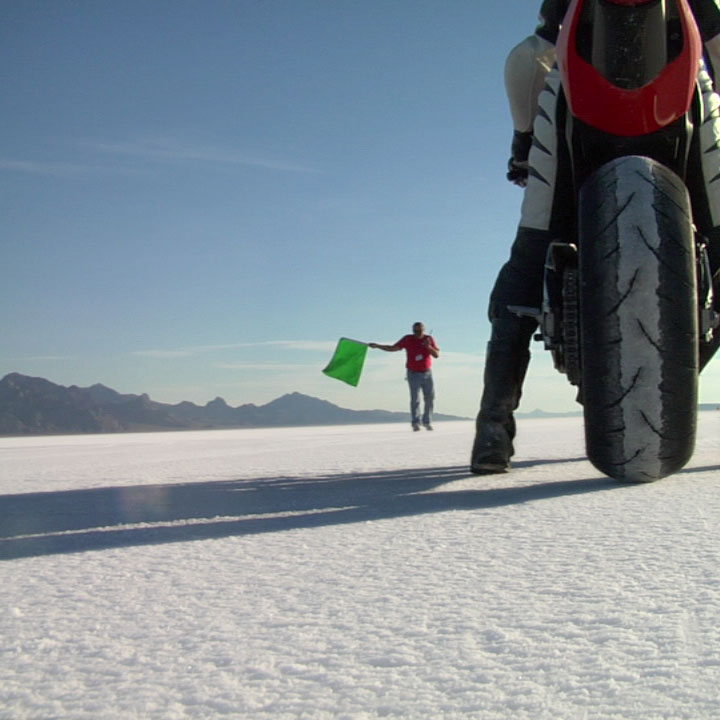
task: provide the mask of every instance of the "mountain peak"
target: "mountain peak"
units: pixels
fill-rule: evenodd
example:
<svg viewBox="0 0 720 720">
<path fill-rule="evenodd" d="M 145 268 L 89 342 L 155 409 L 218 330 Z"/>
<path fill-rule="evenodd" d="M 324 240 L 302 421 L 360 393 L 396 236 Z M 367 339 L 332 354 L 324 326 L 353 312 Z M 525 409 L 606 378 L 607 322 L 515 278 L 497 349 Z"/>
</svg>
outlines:
<svg viewBox="0 0 720 720">
<path fill-rule="evenodd" d="M 207 403 L 206 407 L 229 407 L 226 402 L 223 398 L 218 396 L 213 400 Z"/>
<path fill-rule="evenodd" d="M 377 410 L 358 411 L 341 408 L 329 402 L 294 391 L 261 406 L 247 404 L 234 408 L 229 406 L 223 398 L 217 397 L 202 407 L 186 401 L 171 405 L 153 401 L 148 394 L 122 394 L 99 383 L 86 388 L 60 386 L 42 378 L 33 378 L 12 372 L 0 381 L 0 434 L 97 433 L 160 430 L 327 425 L 409 421 L 408 413 Z"/>
</svg>

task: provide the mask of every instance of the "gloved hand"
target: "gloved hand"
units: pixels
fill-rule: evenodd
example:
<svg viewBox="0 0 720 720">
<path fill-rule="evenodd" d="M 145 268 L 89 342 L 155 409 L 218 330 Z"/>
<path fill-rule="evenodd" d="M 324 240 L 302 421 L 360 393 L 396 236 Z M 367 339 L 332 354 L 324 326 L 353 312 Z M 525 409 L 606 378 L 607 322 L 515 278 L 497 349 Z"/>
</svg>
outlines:
<svg viewBox="0 0 720 720">
<path fill-rule="evenodd" d="M 527 161 L 521 165 L 517 165 L 512 157 L 508 160 L 508 170 L 506 177 L 509 181 L 521 187 L 525 187 L 527 185 L 528 177 L 528 166 Z"/>
<path fill-rule="evenodd" d="M 521 132 L 516 130 L 514 132 L 511 149 L 511 156 L 508 162 L 508 171 L 506 176 L 509 181 L 521 187 L 526 187 L 528 178 L 528 159 L 530 147 L 532 143 L 532 132 Z"/>
</svg>

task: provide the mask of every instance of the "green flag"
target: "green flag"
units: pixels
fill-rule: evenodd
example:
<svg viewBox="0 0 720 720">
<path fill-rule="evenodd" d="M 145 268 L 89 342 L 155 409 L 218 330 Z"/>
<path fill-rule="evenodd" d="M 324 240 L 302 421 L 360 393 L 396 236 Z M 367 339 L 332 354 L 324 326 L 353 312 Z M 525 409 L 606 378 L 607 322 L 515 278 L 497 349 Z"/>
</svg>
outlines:
<svg viewBox="0 0 720 720">
<path fill-rule="evenodd" d="M 341 338 L 338 342 L 335 352 L 329 363 L 322 372 L 331 377 L 342 381 L 354 386 L 358 385 L 367 351 L 367 344 L 346 338 Z"/>
</svg>

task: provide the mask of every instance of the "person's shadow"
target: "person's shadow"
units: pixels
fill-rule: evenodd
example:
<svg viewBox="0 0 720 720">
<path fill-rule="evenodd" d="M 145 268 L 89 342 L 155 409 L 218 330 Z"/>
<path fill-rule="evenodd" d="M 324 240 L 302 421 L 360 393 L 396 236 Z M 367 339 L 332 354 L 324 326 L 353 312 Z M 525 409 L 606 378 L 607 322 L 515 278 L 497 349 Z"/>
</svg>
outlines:
<svg viewBox="0 0 720 720">
<path fill-rule="evenodd" d="M 556 497 L 628 487 L 602 476 L 591 479 L 564 479 L 527 486 L 496 486 L 491 477 L 477 478 L 477 489 L 452 491 L 438 488 L 454 481 L 470 477 L 466 467 L 452 467 L 341 474 L 311 477 L 280 477 L 179 484 L 147 485 L 6 495 L 0 497 L 0 560 L 159 543 L 180 542 L 359 522 L 440 512 L 498 507 Z M 585 461 L 585 457 L 568 460 L 544 460 L 514 463 L 516 469 L 549 463 Z"/>
</svg>

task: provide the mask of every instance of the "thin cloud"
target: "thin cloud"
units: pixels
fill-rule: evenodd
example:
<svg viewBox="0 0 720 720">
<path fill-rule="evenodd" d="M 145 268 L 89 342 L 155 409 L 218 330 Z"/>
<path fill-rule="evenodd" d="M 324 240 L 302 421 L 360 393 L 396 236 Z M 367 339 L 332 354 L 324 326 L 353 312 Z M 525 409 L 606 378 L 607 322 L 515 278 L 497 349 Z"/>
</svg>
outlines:
<svg viewBox="0 0 720 720">
<path fill-rule="evenodd" d="M 37 356 L 28 356 L 20 358 L 18 360 L 35 362 L 38 361 L 65 361 L 76 358 L 72 355 L 39 355 Z"/>
<path fill-rule="evenodd" d="M 291 363 L 253 363 L 238 361 L 240 362 L 213 363 L 213 367 L 217 369 L 232 370 L 257 371 L 277 372 L 278 371 L 291 371 L 295 372 L 300 367 L 316 367 L 310 366 L 305 363 L 289 364 Z"/>
<path fill-rule="evenodd" d="M 337 343 L 330 341 L 277 340 L 275 341 L 249 342 L 226 344 L 193 346 L 173 349 L 149 349 L 133 351 L 131 355 L 163 359 L 169 359 L 230 350 L 260 348 L 279 348 L 287 350 L 322 352 L 332 351 Z"/>
<path fill-rule="evenodd" d="M 252 156 L 227 147 L 186 143 L 166 138 L 149 138 L 117 142 L 81 141 L 74 144 L 76 153 L 78 147 L 87 152 L 115 158 L 130 158 L 147 162 L 185 164 L 190 163 L 220 166 L 238 166 L 305 174 L 318 174 L 318 168 L 283 158 Z M 0 169 L 10 171 L 55 177 L 66 177 L 102 173 L 138 173 L 138 168 L 116 163 L 91 163 L 0 158 Z"/>
<path fill-rule="evenodd" d="M 186 357 L 199 354 L 204 351 L 197 349 L 167 350 L 150 349 L 150 350 L 131 351 L 131 355 L 136 356 L 160 359 L 168 359 Z"/>
<path fill-rule="evenodd" d="M 318 173 L 316 168 L 283 159 L 251 156 L 233 149 L 214 146 L 188 144 L 163 138 L 117 142 L 94 142 L 86 141 L 82 143 L 83 147 L 96 152 L 118 156 L 127 156 L 157 162 L 190 162 L 210 164 L 233 165 L 299 173 Z"/>
<path fill-rule="evenodd" d="M 107 166 L 65 162 L 54 162 L 0 159 L 0 169 L 24 173 L 55 177 L 64 177 L 103 173 L 109 172 Z"/>
</svg>

